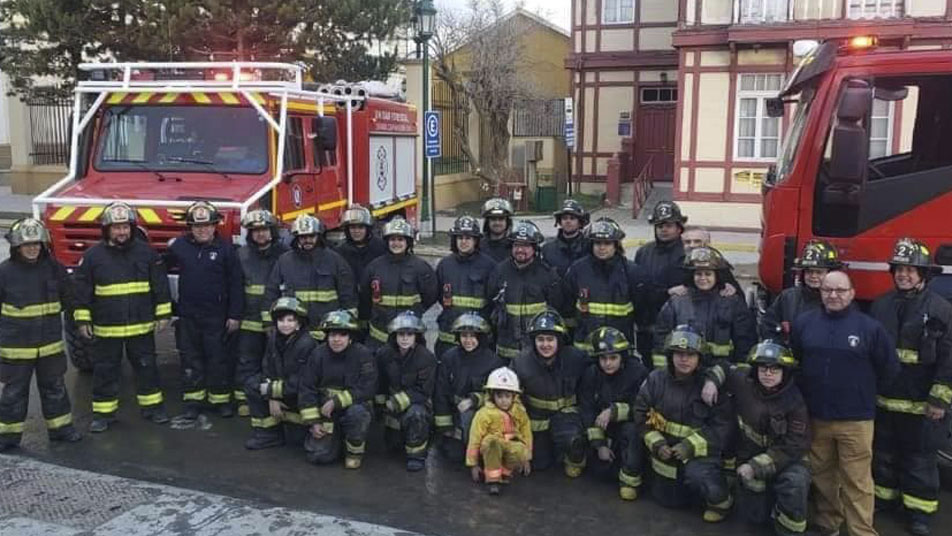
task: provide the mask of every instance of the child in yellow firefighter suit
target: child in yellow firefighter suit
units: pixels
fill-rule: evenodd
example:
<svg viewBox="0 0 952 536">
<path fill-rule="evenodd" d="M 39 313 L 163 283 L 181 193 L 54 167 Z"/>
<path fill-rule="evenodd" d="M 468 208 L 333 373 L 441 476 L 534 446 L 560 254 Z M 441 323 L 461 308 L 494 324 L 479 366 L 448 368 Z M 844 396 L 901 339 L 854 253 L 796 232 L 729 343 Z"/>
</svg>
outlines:
<svg viewBox="0 0 952 536">
<path fill-rule="evenodd" d="M 495 369 L 489 376 L 485 388 L 489 396 L 475 416 L 471 426 L 466 453 L 466 465 L 471 468 L 471 474 L 474 481 L 479 482 L 481 473 L 479 462 L 482 457 L 482 472 L 491 495 L 498 495 L 500 490 L 499 484 L 508 482 L 508 478 L 514 470 L 519 470 L 527 477 L 530 472 L 530 463 L 532 452 L 532 434 L 528 414 L 517 396 L 521 391 L 518 377 L 514 371 L 505 367 Z"/>
</svg>

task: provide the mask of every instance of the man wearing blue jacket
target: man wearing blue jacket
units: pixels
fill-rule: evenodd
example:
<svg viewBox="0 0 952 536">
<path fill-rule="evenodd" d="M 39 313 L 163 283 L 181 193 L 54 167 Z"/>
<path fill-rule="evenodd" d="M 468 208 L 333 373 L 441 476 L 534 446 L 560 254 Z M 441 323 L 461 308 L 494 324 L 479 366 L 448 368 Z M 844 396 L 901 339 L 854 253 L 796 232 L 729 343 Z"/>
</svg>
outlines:
<svg viewBox="0 0 952 536">
<path fill-rule="evenodd" d="M 816 503 L 816 525 L 822 535 L 838 534 L 845 518 L 849 534 L 856 536 L 876 536 L 873 526 L 874 502 L 874 485 L 872 476 L 873 433 L 878 389 L 889 385 L 900 369 L 894 343 L 880 323 L 859 311 L 852 303 L 856 293 L 849 278 L 843 271 L 832 271 L 825 276 L 819 290 L 823 308 L 803 313 L 794 321 L 791 333 L 791 344 L 801 369 L 799 385 L 809 410 L 813 435 L 810 456 Z"/>
<path fill-rule="evenodd" d="M 180 353 L 184 412 L 177 420 L 183 425 L 197 420 L 206 399 L 222 417 L 232 417 L 234 410 L 231 401 L 233 367 L 225 347 L 226 337 L 239 328 L 243 310 L 243 277 L 240 264 L 234 247 L 222 239 L 215 230 L 222 217 L 212 204 L 199 200 L 188 208 L 186 213 L 187 233 L 171 242 L 167 255 L 167 264 L 179 270 L 176 335 L 177 346 Z"/>
</svg>

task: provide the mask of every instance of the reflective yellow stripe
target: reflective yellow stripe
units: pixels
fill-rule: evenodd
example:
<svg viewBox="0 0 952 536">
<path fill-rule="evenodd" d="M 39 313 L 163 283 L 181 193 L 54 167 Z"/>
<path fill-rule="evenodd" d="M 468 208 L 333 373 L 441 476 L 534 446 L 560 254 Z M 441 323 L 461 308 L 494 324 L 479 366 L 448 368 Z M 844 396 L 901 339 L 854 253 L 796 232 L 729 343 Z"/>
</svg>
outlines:
<svg viewBox="0 0 952 536">
<path fill-rule="evenodd" d="M 79 217 L 78 221 L 83 222 L 88 222 L 95 221 L 100 216 L 104 209 L 104 207 L 93 207 L 88 209 Z"/>
<path fill-rule="evenodd" d="M 912 414 L 921 415 L 925 414 L 926 403 L 924 402 L 900 399 L 895 399 L 877 395 L 876 400 L 877 406 L 888 411 Z"/>
<path fill-rule="evenodd" d="M 47 303 L 35 304 L 19 308 L 10 304 L 4 303 L 0 307 L 0 315 L 17 318 L 29 318 L 55 314 L 59 314 L 62 310 L 60 302 L 49 302 Z"/>
<path fill-rule="evenodd" d="M 93 412 L 103 414 L 113 413 L 117 411 L 119 406 L 119 402 L 117 398 L 112 400 L 102 401 L 93 401 L 92 406 Z"/>
<path fill-rule="evenodd" d="M 161 219 L 153 209 L 149 208 L 139 208 L 138 211 L 144 222 L 150 224 L 155 224 L 163 222 Z"/>
<path fill-rule="evenodd" d="M 497 346 L 497 352 L 498 356 L 509 359 L 513 359 L 519 356 L 520 351 L 517 349 L 504 346 L 499 345 L 501 346 Z"/>
<path fill-rule="evenodd" d="M 630 405 L 627 403 L 619 402 L 613 404 L 616 422 L 625 421 L 629 420 L 630 416 Z"/>
<path fill-rule="evenodd" d="M 745 436 L 758 446 L 763 447 L 767 447 L 767 439 L 765 435 L 760 434 L 744 421 L 739 414 L 737 418 L 740 429 L 743 431 Z"/>
<path fill-rule="evenodd" d="M 594 351 L 593 346 L 589 343 L 581 341 L 576 341 L 572 343 L 574 347 L 582 351 L 587 353 L 591 353 Z"/>
<path fill-rule="evenodd" d="M 896 489 L 878 485 L 874 485 L 874 491 L 875 495 L 878 499 L 889 501 L 898 499 L 900 496 L 900 491 Z"/>
<path fill-rule="evenodd" d="M 271 398 L 278 399 L 283 398 L 284 390 L 284 384 L 283 380 L 272 380 L 270 387 L 271 393 Z"/>
<path fill-rule="evenodd" d="M 302 417 L 300 413 L 289 411 L 284 411 L 282 415 L 282 421 L 291 423 L 296 424 L 303 424 L 304 422 Z M 325 431 L 326 429 L 326 423 L 325 425 Z"/>
<path fill-rule="evenodd" d="M 392 212 L 411 205 L 417 204 L 418 200 L 414 197 L 394 204 L 382 207 L 372 211 L 372 216 L 377 217 Z"/>
<path fill-rule="evenodd" d="M 264 295 L 265 289 L 265 285 L 246 285 L 244 290 L 246 294 L 251 295 L 259 296 Z"/>
<path fill-rule="evenodd" d="M 104 297 L 146 293 L 150 292 L 150 283 L 147 280 L 107 285 L 95 285 L 95 295 Z"/>
<path fill-rule="evenodd" d="M 120 338 L 144 335 L 150 333 L 154 330 L 155 322 L 146 322 L 139 324 L 134 324 L 122 326 L 102 326 L 94 325 L 93 328 L 94 335 L 107 338 Z"/>
<path fill-rule="evenodd" d="M 685 441 L 692 445 L 695 457 L 704 457 L 708 455 L 708 442 L 703 436 L 698 433 L 695 433 L 685 438 Z"/>
<path fill-rule="evenodd" d="M 384 331 L 378 328 L 371 322 L 369 325 L 369 332 L 372 337 L 378 341 L 386 343 L 388 340 L 388 334 Z"/>
<path fill-rule="evenodd" d="M 457 344 L 456 335 L 452 333 L 448 333 L 446 332 L 440 331 L 438 336 L 438 340 L 445 343 L 450 344 Z"/>
<path fill-rule="evenodd" d="M 142 104 L 148 102 L 152 94 L 148 93 L 139 93 L 132 99 L 132 103 L 137 104 Z"/>
<path fill-rule="evenodd" d="M 652 456 L 651 461 L 652 468 L 657 475 L 673 480 L 677 480 L 677 472 L 678 470 L 676 466 L 670 465 Z"/>
<path fill-rule="evenodd" d="M 406 453 L 412 455 L 421 453 L 426 451 L 428 444 L 425 440 L 420 446 L 414 446 L 406 445 L 405 448 Z"/>
<path fill-rule="evenodd" d="M 581 312 L 596 316 L 609 316 L 624 317 L 634 313 L 634 306 L 630 302 L 622 304 L 592 302 L 584 304 L 577 300 L 576 308 Z"/>
<path fill-rule="evenodd" d="M 351 442 L 345 438 L 345 445 L 347 453 L 353 455 L 357 455 L 364 454 L 365 450 L 365 442 L 362 441 L 358 442 Z"/>
<path fill-rule="evenodd" d="M 319 419 L 320 416 L 318 408 L 314 407 L 308 407 L 301 409 L 300 414 L 302 419 L 306 421 L 313 421 Z"/>
<path fill-rule="evenodd" d="M 244 401 L 248 399 L 247 398 L 246 394 L 242 391 L 237 389 L 233 391 L 233 396 L 236 400 L 240 401 Z"/>
<path fill-rule="evenodd" d="M 665 427 L 664 432 L 679 438 L 687 438 L 696 432 L 695 428 L 672 421 L 669 420 L 665 422 Z"/>
<path fill-rule="evenodd" d="M 50 430 L 55 430 L 66 426 L 72 424 L 72 416 L 69 412 L 65 414 L 54 418 L 47 419 L 45 420 L 47 428 Z"/>
<path fill-rule="evenodd" d="M 252 321 L 246 320 L 242 320 L 240 324 L 240 329 L 253 332 L 260 333 L 264 333 L 264 326 L 262 322 Z"/>
<path fill-rule="evenodd" d="M 805 519 L 798 521 L 795 520 L 786 515 L 783 511 L 775 508 L 777 522 L 788 530 L 794 533 L 802 533 L 806 531 L 807 527 L 807 522 Z"/>
<path fill-rule="evenodd" d="M 29 360 L 56 355 L 64 351 L 65 346 L 63 340 L 38 347 L 28 348 L 0 347 L 0 358 L 12 360 Z"/>
<path fill-rule="evenodd" d="M 165 93 L 161 98 L 158 103 L 165 104 L 172 103 L 178 98 L 178 94 L 174 93 Z"/>
<path fill-rule="evenodd" d="M 453 426 L 453 419 L 451 415 L 436 415 L 434 418 L 434 422 L 435 426 L 440 427 L 449 427 Z"/>
<path fill-rule="evenodd" d="M 653 365 L 655 369 L 663 369 L 667 367 L 667 359 L 666 355 L 662 354 L 658 354 L 654 353 L 656 354 L 652 354 L 652 359 Z"/>
<path fill-rule="evenodd" d="M 508 314 L 515 316 L 533 316 L 546 310 L 546 302 L 538 302 L 540 303 L 508 304 L 506 306 L 506 310 Z"/>
<path fill-rule="evenodd" d="M 605 431 L 599 427 L 592 427 L 587 429 L 587 436 L 589 441 L 604 440 L 606 436 L 605 435 Z"/>
<path fill-rule="evenodd" d="M 623 485 L 631 487 L 640 487 L 642 484 L 642 479 L 640 475 L 631 475 L 625 472 L 624 469 L 620 469 L 618 474 L 619 482 Z"/>
<path fill-rule="evenodd" d="M 151 394 L 145 395 L 137 395 L 137 401 L 140 406 L 145 407 L 157 405 L 163 403 L 164 399 L 163 394 L 160 390 L 156 392 Z"/>
<path fill-rule="evenodd" d="M 165 303 L 161 303 L 156 305 L 155 310 L 155 316 L 166 316 L 171 315 L 172 311 L 171 305 L 170 301 Z"/>
<path fill-rule="evenodd" d="M 765 452 L 753 457 L 750 461 L 750 463 L 760 466 L 762 472 L 772 476 L 776 471 L 774 461 L 770 455 Z"/>
<path fill-rule="evenodd" d="M 319 204 L 316 211 L 320 212 L 337 208 L 347 205 L 347 199 L 339 199 L 339 200 L 327 203 Z"/>
<path fill-rule="evenodd" d="M 463 296 L 452 296 L 452 307 L 460 307 L 476 309 L 482 308 L 485 304 L 485 298 Z"/>
<path fill-rule="evenodd" d="M 62 221 L 68 218 L 76 209 L 76 207 L 70 206 L 63 206 L 56 211 L 50 218 L 50 221 Z"/>
<path fill-rule="evenodd" d="M 919 354 L 917 350 L 899 348 L 896 350 L 900 362 L 906 364 L 917 364 L 919 361 Z"/>
<path fill-rule="evenodd" d="M 259 418 L 251 417 L 251 426 L 254 428 L 270 428 L 278 426 L 279 422 L 277 419 L 271 416 L 263 418 Z"/>
<path fill-rule="evenodd" d="M 902 496 L 904 506 L 910 510 L 916 510 L 928 514 L 932 514 L 938 511 L 938 500 L 929 500 L 916 497 L 903 493 Z"/>
<path fill-rule="evenodd" d="M 352 395 L 349 390 L 342 390 L 333 395 L 337 397 L 342 409 L 350 406 L 353 404 L 353 400 Z"/>
<path fill-rule="evenodd" d="M 717 357 L 726 357 L 730 356 L 733 351 L 733 344 L 731 343 L 724 344 L 708 343 L 708 347 L 710 352 L 712 356 Z"/>
<path fill-rule="evenodd" d="M 125 92 L 116 92 L 114 93 L 110 93 L 107 102 L 110 104 L 117 104 L 122 103 L 123 99 L 129 94 Z"/>
<path fill-rule="evenodd" d="M 531 431 L 536 432 L 547 431 L 549 428 L 549 419 L 542 420 L 530 419 L 530 425 Z"/>
<path fill-rule="evenodd" d="M 408 295 L 404 296 L 398 295 L 382 295 L 378 304 L 389 307 L 409 307 L 421 303 L 422 299 L 418 293 L 413 295 Z"/>
<path fill-rule="evenodd" d="M 575 406 L 577 403 L 577 399 L 575 395 L 568 397 L 560 398 L 553 400 L 542 399 L 527 395 L 527 404 L 531 407 L 538 409 L 552 411 L 558 411 Z"/>
<path fill-rule="evenodd" d="M 652 430 L 645 433 L 643 440 L 645 444 L 649 449 L 653 449 L 655 446 L 666 442 L 664 436 L 659 432 L 655 430 Z"/>
<path fill-rule="evenodd" d="M 208 401 L 212 404 L 225 404 L 231 402 L 231 397 L 230 393 L 222 394 L 212 393 L 208 393 Z"/>
<path fill-rule="evenodd" d="M 204 401 L 206 397 L 206 390 L 198 390 L 196 391 L 184 392 L 182 396 L 184 401 Z"/>
<path fill-rule="evenodd" d="M 401 412 L 407 409 L 411 404 L 411 400 L 407 393 L 403 391 L 392 394 L 393 398 L 396 402 L 398 406 L 398 408 Z"/>
<path fill-rule="evenodd" d="M 239 104 L 240 100 L 232 93 L 219 93 L 218 95 L 221 100 L 226 104 L 232 105 Z"/>
<path fill-rule="evenodd" d="M 929 396 L 945 402 L 947 404 L 952 404 L 952 388 L 944 384 L 937 383 L 932 385 L 929 394 Z"/>
<path fill-rule="evenodd" d="M 301 302 L 319 302 L 323 303 L 335 301 L 339 298 L 336 290 L 308 290 L 306 291 L 296 291 L 295 295 Z"/>
<path fill-rule="evenodd" d="M 79 322 L 91 322 L 91 311 L 88 309 L 75 309 L 73 315 L 74 321 Z"/>
<path fill-rule="evenodd" d="M 23 430 L 24 422 L 6 423 L 0 422 L 0 434 L 22 434 Z"/>
<path fill-rule="evenodd" d="M 262 321 L 266 323 L 272 321 L 272 319 L 269 311 L 262 311 L 261 314 Z"/>
<path fill-rule="evenodd" d="M 207 104 L 211 103 L 211 99 L 204 93 L 200 92 L 192 92 L 191 95 L 195 102 L 201 104 Z"/>
<path fill-rule="evenodd" d="M 741 479 L 742 485 L 747 489 L 754 492 L 761 493 L 766 491 L 766 483 L 764 480 L 754 479 Z"/>
</svg>

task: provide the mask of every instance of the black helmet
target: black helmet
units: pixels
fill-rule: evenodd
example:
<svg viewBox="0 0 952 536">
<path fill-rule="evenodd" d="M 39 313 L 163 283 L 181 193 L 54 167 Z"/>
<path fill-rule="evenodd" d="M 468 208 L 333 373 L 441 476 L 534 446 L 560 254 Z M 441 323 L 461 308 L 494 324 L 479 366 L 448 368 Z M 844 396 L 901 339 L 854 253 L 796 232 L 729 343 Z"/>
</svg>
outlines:
<svg viewBox="0 0 952 536">
<path fill-rule="evenodd" d="M 483 218 L 492 217 L 503 217 L 510 218 L 513 216 L 514 212 L 512 205 L 508 200 L 501 198 L 491 198 L 484 203 L 482 207 L 481 215 Z"/>
<path fill-rule="evenodd" d="M 688 270 L 709 270 L 720 271 L 728 268 L 728 264 L 719 251 L 714 248 L 705 246 L 692 249 L 690 253 L 684 259 L 683 267 Z"/>
<path fill-rule="evenodd" d="M 750 351 L 748 357 L 748 362 L 753 366 L 763 365 L 766 366 L 779 366 L 787 369 L 791 369 L 797 367 L 797 361 L 794 357 L 792 351 L 781 343 L 770 339 L 766 339 L 753 347 Z"/>
<path fill-rule="evenodd" d="M 630 351 L 631 347 L 630 343 L 622 332 L 612 327 L 601 327 L 592 332 L 589 336 L 589 342 L 593 349 L 591 355 L 596 358 L 603 355 L 618 354 L 626 354 Z"/>
<path fill-rule="evenodd" d="M 531 338 L 538 334 L 547 333 L 555 334 L 562 336 L 566 334 L 567 330 L 563 319 L 555 310 L 549 309 L 535 315 L 531 320 L 528 327 L 527 333 Z"/>
<path fill-rule="evenodd" d="M 580 221 L 582 226 L 586 225 L 589 221 L 589 214 L 582 206 L 579 202 L 573 199 L 565 199 L 562 204 L 561 209 L 553 213 L 554 214 L 556 227 L 560 224 L 560 220 L 563 215 L 575 215 Z"/>
<path fill-rule="evenodd" d="M 450 331 L 455 334 L 468 331 L 484 335 L 490 333 L 491 328 L 488 322 L 479 314 L 475 312 L 468 312 L 460 315 L 452 324 Z"/>
<path fill-rule="evenodd" d="M 513 242 L 527 242 L 538 248 L 544 240 L 544 237 L 536 224 L 528 220 L 519 220 L 512 228 L 509 234 L 509 239 Z"/>
<path fill-rule="evenodd" d="M 221 215 L 215 206 L 206 201 L 197 201 L 188 207 L 186 211 L 186 225 L 218 224 L 222 219 Z"/>
<path fill-rule="evenodd" d="M 835 247 L 823 240 L 810 240 L 804 247 L 799 258 L 795 259 L 794 264 L 794 269 L 820 269 L 837 270 L 843 268 L 844 264 L 839 260 L 838 253 Z"/>
<path fill-rule="evenodd" d="M 678 325 L 666 338 L 664 349 L 669 356 L 673 355 L 673 351 L 683 351 L 704 354 L 707 350 L 707 345 L 704 336 L 693 327 L 687 324 Z"/>
<path fill-rule="evenodd" d="M 936 265 L 931 262 L 931 255 L 927 246 L 918 240 L 910 238 L 901 238 L 895 244 L 892 256 L 888 263 L 891 271 L 898 266 L 910 266 L 918 268 L 923 275 L 930 275 L 941 272 L 941 267 Z"/>
<path fill-rule="evenodd" d="M 620 243 L 625 237 L 625 233 L 617 223 L 612 219 L 603 217 L 591 224 L 588 229 L 588 238 L 593 241 L 615 241 Z"/>
<path fill-rule="evenodd" d="M 478 221 L 473 217 L 468 215 L 464 215 L 457 218 L 448 233 L 452 236 L 470 236 L 478 238 L 482 236 Z"/>
<path fill-rule="evenodd" d="M 682 215 L 681 210 L 678 204 L 672 201 L 660 201 L 654 207 L 648 221 L 652 225 L 659 225 L 668 222 L 673 222 L 683 227 L 684 224 L 688 221 L 687 217 Z"/>
</svg>

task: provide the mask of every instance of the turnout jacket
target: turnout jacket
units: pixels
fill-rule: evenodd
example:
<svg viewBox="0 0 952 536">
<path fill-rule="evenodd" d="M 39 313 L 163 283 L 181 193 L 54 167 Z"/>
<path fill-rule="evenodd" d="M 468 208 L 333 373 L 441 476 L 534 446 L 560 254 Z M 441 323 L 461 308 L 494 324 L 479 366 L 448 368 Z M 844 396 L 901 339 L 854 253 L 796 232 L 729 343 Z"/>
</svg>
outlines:
<svg viewBox="0 0 952 536">
<path fill-rule="evenodd" d="M 244 306 L 241 318 L 241 329 L 248 331 L 263 332 L 262 311 L 269 310 L 271 303 L 265 303 L 265 291 L 271 272 L 279 257 L 288 251 L 288 247 L 276 239 L 265 249 L 261 249 L 251 242 L 238 249 L 238 256 L 243 276 L 244 298 Z"/>
<path fill-rule="evenodd" d="M 178 289 L 178 298 L 175 309 L 176 316 L 190 318 L 217 318 L 240 319 L 244 305 L 243 280 L 240 263 L 233 246 L 225 241 L 216 233 L 211 242 L 204 244 L 197 243 L 189 232 L 172 241 L 165 255 L 166 267 L 179 270 Z"/>
<path fill-rule="evenodd" d="M 473 254 L 464 256 L 456 253 L 447 256 L 440 260 L 436 269 L 436 277 L 442 311 L 437 320 L 439 327 L 439 341 L 450 344 L 456 344 L 456 337 L 450 330 L 453 323 L 461 314 L 468 312 L 478 312 L 485 320 L 489 318 L 491 303 L 486 298 L 486 289 L 490 276 L 496 265 L 491 258 L 477 250 Z"/>
<path fill-rule="evenodd" d="M 435 427 L 444 429 L 451 428 L 454 424 L 453 417 L 457 412 L 456 406 L 464 399 L 471 399 L 474 408 L 478 408 L 485 399 L 483 388 L 489 375 L 494 370 L 506 365 L 487 345 L 482 342 L 473 352 L 468 352 L 460 346 L 456 346 L 445 353 L 438 367 L 434 396 Z"/>
<path fill-rule="evenodd" d="M 301 375 L 317 346 L 317 342 L 302 328 L 286 337 L 275 331 L 274 335 L 270 336 L 262 362 L 261 370 L 248 378 L 245 382 L 245 387 L 256 392 L 261 383 L 267 382 L 269 386 L 267 394 L 269 399 L 282 400 L 299 408 L 299 388 L 301 381 Z"/>
<path fill-rule="evenodd" d="M 533 431 L 538 432 L 548 430 L 550 417 L 558 412 L 578 412 L 578 389 L 585 370 L 591 363 L 583 352 L 573 347 L 560 347 L 556 355 L 548 362 L 538 355 L 534 347 L 530 347 L 523 351 L 521 355 L 513 361 L 512 368 L 519 378 L 523 392 L 522 396 L 525 402 Z"/>
<path fill-rule="evenodd" d="M 12 256 L 0 264 L 0 359 L 7 361 L 30 360 L 60 354 L 64 349 L 61 312 L 73 309 L 72 290 L 65 269 L 44 248 L 35 262 L 26 262 L 17 252 L 11 251 Z"/>
<path fill-rule="evenodd" d="M 76 305 L 74 320 L 78 323 L 92 324 L 94 336 L 109 338 L 122 338 L 148 334 L 153 332 L 156 320 L 168 319 L 172 314 L 170 290 L 165 266 L 161 257 L 144 241 L 133 236 L 128 242 L 120 246 L 111 245 L 104 239 L 85 252 L 75 273 Z"/>
<path fill-rule="evenodd" d="M 526 445 L 526 449 L 530 460 L 532 455 L 533 441 L 530 423 L 527 413 L 518 396 L 516 396 L 509 411 L 500 410 L 492 401 L 487 400 L 475 415 L 470 429 L 469 440 L 466 451 L 466 467 L 473 467 L 479 463 L 480 447 L 483 440 L 488 437 L 495 437 L 508 441 L 517 441 Z"/>
<path fill-rule="evenodd" d="M 623 358 L 621 369 L 609 376 L 599 367 L 597 362 L 589 366 L 583 376 L 579 390 L 580 405 L 582 418 L 587 430 L 588 439 L 592 447 L 597 448 L 607 445 L 605 430 L 594 424 L 599 414 L 606 409 L 611 409 L 611 423 L 630 422 L 633 417 L 632 407 L 639 389 L 649 373 L 639 359 Z"/>
<path fill-rule="evenodd" d="M 322 419 L 320 409 L 325 402 L 333 397 L 335 401 L 335 414 L 341 412 L 350 406 L 372 402 L 377 387 L 378 371 L 373 355 L 364 345 L 353 341 L 343 352 L 337 353 L 331 350 L 328 344 L 322 344 L 316 348 L 301 373 L 299 401 L 302 419 L 305 424 L 312 424 Z"/>
<path fill-rule="evenodd" d="M 779 338 L 787 342 L 794 321 L 801 313 L 811 310 L 822 308 L 819 290 L 811 288 L 804 284 L 783 290 L 770 306 L 765 311 L 760 323 L 760 333 L 762 338 Z"/>
<path fill-rule="evenodd" d="M 570 266 L 579 260 L 584 258 L 590 254 L 591 250 L 591 241 L 585 237 L 581 231 L 573 238 L 566 238 L 560 228 L 557 236 L 547 241 L 543 246 L 541 250 L 541 256 L 549 265 L 556 269 L 559 277 L 563 277 Z"/>
<path fill-rule="evenodd" d="M 786 469 L 790 464 L 804 460 L 810 445 L 809 417 L 806 405 L 789 369 L 784 370 L 784 381 L 775 391 L 767 392 L 756 379 L 756 367 L 741 366 L 732 368 L 728 375 L 726 385 L 728 392 L 733 396 L 739 430 L 736 451 L 739 463 L 749 463 L 753 469 L 757 480 L 767 480 Z"/>
<path fill-rule="evenodd" d="M 654 325 L 657 315 L 668 299 L 668 289 L 684 283 L 684 273 L 681 268 L 684 255 L 683 241 L 679 238 L 669 242 L 656 241 L 642 245 L 636 252 L 634 261 L 644 273 L 645 281 L 644 295 L 637 311 L 636 320 L 641 329 L 649 328 Z"/>
<path fill-rule="evenodd" d="M 484 238 L 480 240 L 480 250 L 485 254 L 494 260 L 497 264 L 510 258 L 511 252 L 511 242 L 507 236 L 499 239 L 491 239 L 487 232 Z M 508 233 L 508 228 L 506 232 Z"/>
<path fill-rule="evenodd" d="M 642 283 L 639 269 L 621 254 L 617 254 L 609 260 L 601 260 L 591 255 L 576 262 L 570 267 L 563 280 L 563 288 L 567 302 L 566 307 L 571 307 L 576 323 L 574 334 L 575 347 L 585 351 L 592 352 L 588 338 L 590 333 L 600 327 L 609 326 L 620 330 L 629 341 L 634 341 L 635 304 L 640 302 L 637 294 L 641 291 Z"/>
<path fill-rule="evenodd" d="M 364 272 L 360 288 L 360 318 L 369 320 L 370 336 L 382 343 L 386 343 L 388 339 L 387 327 L 390 321 L 402 311 L 411 310 L 421 316 L 436 302 L 438 293 L 437 283 L 434 271 L 426 261 L 412 254 L 395 255 L 390 252 L 371 262 Z"/>
<path fill-rule="evenodd" d="M 311 252 L 296 248 L 282 254 L 278 259 L 269 277 L 265 290 L 265 298 L 262 304 L 261 317 L 266 322 L 271 322 L 270 307 L 280 296 L 294 296 L 307 307 L 309 328 L 314 335 L 323 316 L 330 311 L 341 309 L 356 310 L 357 300 L 353 276 L 347 264 L 336 252 L 318 245 Z"/>
<path fill-rule="evenodd" d="M 395 413 L 403 413 L 413 404 L 422 405 L 428 409 L 432 409 L 432 399 L 436 382 L 437 364 L 435 356 L 426 348 L 424 344 L 418 343 L 404 357 L 392 344 L 387 344 L 379 348 L 377 352 L 377 359 L 386 390 L 386 395 L 396 409 Z"/>
<path fill-rule="evenodd" d="M 711 355 L 716 359 L 723 359 L 735 362 L 744 362 L 750 349 L 757 341 L 755 321 L 742 297 L 738 294 L 728 297 L 720 296 L 720 285 L 710 290 L 704 291 L 691 287 L 687 295 L 671 297 L 659 314 L 655 327 L 653 362 L 656 369 L 668 365 L 663 351 L 666 336 L 678 325 L 689 324 L 699 331 L 707 341 Z"/>
<path fill-rule="evenodd" d="M 923 414 L 925 401 L 938 408 L 950 409 L 952 402 L 952 305 L 932 290 L 925 289 L 917 292 L 901 292 L 894 290 L 878 298 L 872 305 L 871 315 L 881 323 L 896 345 L 901 371 L 891 383 L 879 392 L 876 405 L 884 409 L 906 413 Z"/>
<path fill-rule="evenodd" d="M 512 359 L 518 356 L 526 339 L 526 331 L 531 320 L 535 315 L 546 310 L 547 305 L 563 313 L 565 309 L 563 292 L 556 272 L 537 256 L 527 265 L 519 268 L 511 258 L 497 265 L 490 278 L 488 297 L 493 301 L 492 321 L 496 328 L 498 353 L 502 358 Z"/>
<path fill-rule="evenodd" d="M 346 239 L 334 249 L 348 264 L 354 276 L 355 283 L 361 281 L 363 272 L 370 263 L 377 258 L 386 254 L 388 250 L 386 244 L 383 239 L 368 231 L 369 237 L 365 245 L 361 247 L 349 239 Z"/>
</svg>

